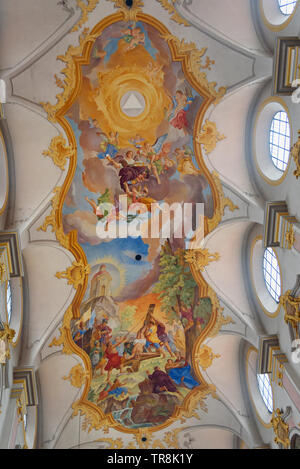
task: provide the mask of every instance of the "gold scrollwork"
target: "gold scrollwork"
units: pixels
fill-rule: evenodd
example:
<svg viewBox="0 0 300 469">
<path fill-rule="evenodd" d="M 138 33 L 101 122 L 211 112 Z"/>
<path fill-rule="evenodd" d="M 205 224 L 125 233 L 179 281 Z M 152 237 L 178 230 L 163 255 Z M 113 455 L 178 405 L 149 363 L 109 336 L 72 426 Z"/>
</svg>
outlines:
<svg viewBox="0 0 300 469">
<path fill-rule="evenodd" d="M 88 18 L 88 14 L 92 12 L 96 7 L 99 2 L 99 0 L 87 0 L 87 4 L 82 0 L 76 0 L 77 4 L 77 6 L 81 11 L 81 16 L 79 20 L 74 26 L 71 31 L 72 32 L 76 31 L 81 28 L 83 24 L 87 22 Z"/>
<path fill-rule="evenodd" d="M 196 137 L 196 141 L 200 144 L 202 144 L 206 153 L 209 154 L 215 149 L 218 142 L 223 140 L 227 137 L 226 136 L 219 133 L 216 126 L 216 123 L 212 122 L 207 119 L 200 134 Z"/>
<path fill-rule="evenodd" d="M 219 205 L 216 209 L 213 218 L 208 220 L 208 224 L 209 232 L 213 231 L 217 227 L 221 221 L 224 215 L 227 206 L 232 213 L 240 208 L 232 202 L 229 198 L 225 197 L 220 177 L 217 172 L 213 171 L 212 176 L 213 180 L 218 192 L 220 201 Z"/>
<path fill-rule="evenodd" d="M 189 250 L 185 255 L 185 259 L 188 263 L 193 265 L 194 267 L 202 272 L 204 271 L 205 267 L 206 267 L 211 263 L 220 259 L 220 257 L 219 253 L 213 253 L 215 254 L 210 253 L 208 249 L 195 249 L 193 250 Z"/>
<path fill-rule="evenodd" d="M 23 398 L 18 398 L 16 402 L 18 419 L 18 423 L 20 423 L 22 424 L 22 428 L 23 434 L 24 444 L 22 448 L 26 450 L 29 449 L 26 438 L 26 430 L 24 421 L 24 417 L 26 414 L 26 405 Z"/>
<path fill-rule="evenodd" d="M 58 56 L 57 59 L 67 64 L 66 68 L 61 71 L 61 72 L 65 77 L 63 81 L 61 81 L 60 87 L 63 87 L 63 92 L 56 95 L 57 101 L 54 105 L 48 102 L 41 102 L 40 104 L 44 109 L 47 113 L 49 122 L 56 122 L 57 119 L 56 116 L 58 110 L 64 107 L 65 104 L 68 100 L 73 92 L 76 79 L 77 66 L 73 58 L 81 55 L 85 46 L 90 42 L 94 42 L 97 37 L 97 35 L 90 34 L 88 28 L 85 28 L 79 37 L 79 46 L 69 46 L 67 52 L 63 55 Z"/>
<path fill-rule="evenodd" d="M 276 369 L 275 381 L 279 387 L 283 387 L 283 380 L 284 370 L 284 366 L 281 362 Z"/>
<path fill-rule="evenodd" d="M 133 4 L 131 7 L 127 7 L 124 0 L 109 0 L 114 3 L 114 7 L 120 10 L 124 16 L 124 20 L 127 21 L 136 21 L 137 19 L 137 15 L 141 10 L 141 9 L 144 5 L 144 4 L 143 0 L 133 0 Z"/>
<path fill-rule="evenodd" d="M 187 43 L 184 39 L 181 40 L 177 37 L 170 34 L 161 35 L 168 43 L 176 47 L 177 52 L 179 56 L 184 56 L 188 57 L 187 64 L 187 71 L 193 75 L 197 81 L 197 83 L 209 93 L 214 98 L 213 102 L 216 106 L 226 93 L 227 89 L 226 87 L 220 87 L 218 90 L 216 89 L 217 83 L 208 81 L 206 73 L 201 70 L 207 69 L 211 70 L 211 65 L 216 63 L 207 56 L 204 63 L 201 62 L 207 51 L 206 47 L 199 50 L 194 42 Z"/>
<path fill-rule="evenodd" d="M 175 7 L 175 4 L 177 0 L 157 0 L 162 6 L 171 16 L 171 20 L 172 20 L 181 25 L 183 25 L 187 27 L 190 26 L 189 22 L 181 16 L 178 12 Z"/>
<path fill-rule="evenodd" d="M 96 442 L 104 443 L 108 443 L 110 445 L 108 449 L 123 449 L 124 447 L 124 443 L 122 439 L 120 438 L 115 439 L 115 440 L 111 438 L 100 438 L 102 439 L 97 439 Z"/>
<path fill-rule="evenodd" d="M 166 448 L 172 448 L 177 449 L 179 448 L 178 433 L 183 431 L 186 429 L 181 427 L 165 433 L 164 442 L 166 444 Z"/>
<path fill-rule="evenodd" d="M 283 416 L 283 412 L 279 409 L 277 409 L 275 415 L 272 419 L 271 421 L 275 435 L 275 439 L 274 440 L 276 444 L 280 444 L 284 446 L 284 448 L 288 448 L 290 446 L 289 431 L 289 424 L 285 423 L 282 417 Z"/>
<path fill-rule="evenodd" d="M 12 342 L 15 336 L 15 330 L 11 329 L 9 325 L 10 324 L 4 323 L 1 324 L 0 335 L 0 362 L 1 364 L 5 364 L 6 360 L 10 359 L 10 350 L 9 346 Z"/>
<path fill-rule="evenodd" d="M 211 338 L 217 336 L 223 326 L 230 324 L 234 324 L 234 321 L 230 316 L 224 317 L 222 313 L 224 309 L 222 308 L 220 308 L 219 313 L 217 317 L 217 320 L 215 324 L 213 329 L 211 330 L 210 335 Z"/>
<path fill-rule="evenodd" d="M 69 374 L 68 376 L 64 376 L 63 379 L 66 380 L 70 381 L 70 382 L 72 386 L 77 388 L 81 388 L 84 383 L 85 383 L 86 379 L 89 375 L 89 373 L 83 369 L 82 365 L 78 364 L 71 369 Z"/>
<path fill-rule="evenodd" d="M 144 429 L 140 428 L 136 434 L 135 433 L 134 438 L 138 446 L 138 448 L 143 449 L 149 449 L 151 444 L 151 449 L 165 449 L 164 445 L 163 444 L 160 440 L 153 440 L 153 436 L 151 431 L 147 429 Z"/>
<path fill-rule="evenodd" d="M 72 418 L 79 414 L 84 416 L 85 418 L 82 425 L 82 429 L 89 433 L 93 430 L 102 430 L 104 434 L 110 433 L 109 430 L 114 428 L 118 426 L 118 424 L 113 418 L 111 414 L 107 416 L 103 416 L 103 418 L 99 420 L 99 412 L 97 407 L 93 405 L 87 405 L 79 401 L 77 401 L 72 404 L 73 413 Z"/>
<path fill-rule="evenodd" d="M 291 290 L 288 290 L 285 294 L 281 296 L 279 302 L 281 306 L 283 306 L 285 313 L 284 319 L 286 323 L 291 325 L 295 331 L 296 337 L 299 337 L 300 315 L 300 298 L 298 298 L 291 296 Z"/>
<path fill-rule="evenodd" d="M 67 268 L 67 270 L 62 272 L 57 272 L 55 276 L 60 279 L 66 279 L 68 280 L 68 284 L 73 286 L 75 290 L 76 289 L 81 285 L 81 287 L 84 283 L 86 277 L 90 272 L 90 267 L 89 265 L 85 265 L 83 261 L 82 260 L 78 261 L 74 261 L 71 267 Z"/>
<path fill-rule="evenodd" d="M 51 201 L 52 209 L 50 214 L 45 218 L 44 222 L 36 231 L 42 231 L 46 232 L 49 226 L 52 226 L 52 232 L 55 232 L 56 238 L 61 245 L 66 249 L 70 249 L 70 241 L 69 236 L 64 234 L 63 227 L 58 225 L 57 218 L 61 196 L 61 187 L 56 187 L 53 191 L 55 195 Z"/>
<path fill-rule="evenodd" d="M 219 354 L 214 354 L 211 348 L 206 345 L 200 348 L 195 356 L 195 358 L 204 371 L 205 371 L 210 367 L 211 367 L 213 362 L 215 358 L 219 358 L 222 356 Z"/>
<path fill-rule="evenodd" d="M 49 343 L 49 347 L 50 347 L 57 346 L 55 347 L 63 346 L 62 353 L 69 355 L 71 355 L 74 351 L 70 344 L 69 337 L 71 318 L 72 320 L 73 316 L 72 306 L 70 306 L 65 314 L 62 322 L 62 326 L 59 329 L 60 335 L 58 338 L 54 338 L 50 344 Z"/>
<path fill-rule="evenodd" d="M 137 433 L 133 437 L 133 439 L 126 447 L 122 438 L 101 438 L 96 440 L 96 442 L 106 443 L 110 444 L 109 445 L 108 449 L 138 449 L 136 448 L 145 449 L 149 449 L 151 446 L 151 449 L 179 449 L 178 434 L 186 429 L 184 428 L 180 427 L 170 431 L 169 431 L 164 434 L 163 440 L 154 439 L 151 431 L 147 429 L 139 429 Z"/>
<path fill-rule="evenodd" d="M 189 419 L 193 417 L 199 420 L 201 419 L 197 411 L 201 410 L 207 414 L 208 408 L 206 402 L 207 397 L 210 395 L 215 399 L 219 399 L 216 392 L 216 387 L 213 385 L 206 385 L 206 387 L 201 390 L 198 390 L 190 396 L 188 408 L 181 408 L 179 412 L 177 417 L 182 423 L 186 423 L 186 419 Z M 171 421 L 172 423 L 172 418 Z"/>
<path fill-rule="evenodd" d="M 234 320 L 229 316 L 223 316 L 224 308 L 220 307 L 220 303 L 217 295 L 211 287 L 209 287 L 208 291 L 208 295 L 212 301 L 213 309 L 215 312 L 215 320 L 212 327 L 207 335 L 211 338 L 216 337 L 220 331 L 223 326 L 230 324 L 234 324 Z"/>
<path fill-rule="evenodd" d="M 295 241 L 295 232 L 292 224 L 290 224 L 289 227 L 288 231 L 285 234 L 285 236 L 286 248 L 290 250 L 293 248 Z"/>
<path fill-rule="evenodd" d="M 294 174 L 298 180 L 300 176 L 300 129 L 298 132 L 298 139 L 296 143 L 294 145 L 291 150 L 291 155 L 293 158 L 296 165 L 296 171 L 295 169 Z"/>
<path fill-rule="evenodd" d="M 0 284 L 4 283 L 6 276 L 6 264 L 0 262 Z"/>
<path fill-rule="evenodd" d="M 52 232 L 55 232 L 57 228 L 56 217 L 56 211 L 58 210 L 60 197 L 61 187 L 56 187 L 53 191 L 55 195 L 51 201 L 52 209 L 51 213 L 45 218 L 44 223 L 36 230 L 38 231 L 42 231 L 46 232 L 49 226 L 52 226 Z"/>
<path fill-rule="evenodd" d="M 133 0 L 133 4 L 131 8 L 127 7 L 124 0 L 109 0 L 114 3 L 114 7 L 119 9 L 123 13 L 125 21 L 136 21 L 138 13 L 139 13 L 144 5 L 144 0 Z M 157 0 L 161 5 L 170 15 L 172 20 L 178 24 L 183 25 L 187 27 L 190 26 L 189 22 L 179 14 L 175 7 L 175 3 L 179 0 Z"/>
<path fill-rule="evenodd" d="M 64 171 L 67 160 L 73 157 L 76 151 L 74 147 L 70 145 L 68 147 L 66 141 L 62 134 L 60 134 L 52 139 L 48 150 L 43 151 L 43 155 L 52 158 L 53 162 L 57 166 Z"/>
</svg>

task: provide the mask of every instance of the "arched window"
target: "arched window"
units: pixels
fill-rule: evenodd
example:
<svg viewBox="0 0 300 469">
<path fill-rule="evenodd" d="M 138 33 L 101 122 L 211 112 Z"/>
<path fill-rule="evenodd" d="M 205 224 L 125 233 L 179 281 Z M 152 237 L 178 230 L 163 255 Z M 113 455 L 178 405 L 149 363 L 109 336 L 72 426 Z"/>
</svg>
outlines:
<svg viewBox="0 0 300 469">
<path fill-rule="evenodd" d="M 290 154 L 290 128 L 289 119 L 287 113 L 283 111 L 280 111 L 275 114 L 272 121 L 270 133 L 270 152 L 272 159 L 273 163 L 280 171 L 284 172 L 287 168 Z"/>
<path fill-rule="evenodd" d="M 296 5 L 297 1 L 298 0 L 277 0 L 281 13 L 288 16 L 288 15 L 292 14 Z"/>
<path fill-rule="evenodd" d="M 267 248 L 264 253 L 263 264 L 263 271 L 265 283 L 268 290 L 273 299 L 278 303 L 281 295 L 281 281 L 280 270 L 277 258 L 275 253 L 272 248 Z"/>
<path fill-rule="evenodd" d="M 6 302 L 7 318 L 8 324 L 9 324 L 11 320 L 12 310 L 12 294 L 10 281 L 7 282 L 6 293 Z"/>
<path fill-rule="evenodd" d="M 269 413 L 273 414 L 273 396 L 272 389 L 269 376 L 268 374 L 258 374 L 257 377 L 258 385 L 260 393 L 264 403 L 267 408 Z"/>
<path fill-rule="evenodd" d="M 23 418 L 24 424 L 24 428 L 26 432 L 27 426 L 27 416 L 28 415 L 24 414 Z"/>
<path fill-rule="evenodd" d="M 292 438 L 291 443 L 291 449 L 300 449 L 300 436 L 299 434 L 295 434 Z"/>
<path fill-rule="evenodd" d="M 276 406 L 272 385 L 269 378 L 269 374 L 257 374 L 259 358 L 257 349 L 249 345 L 246 360 L 246 376 L 250 400 L 257 417 L 261 424 L 266 428 L 271 428 L 272 425 L 271 420 L 273 414 L 273 410 Z"/>
</svg>

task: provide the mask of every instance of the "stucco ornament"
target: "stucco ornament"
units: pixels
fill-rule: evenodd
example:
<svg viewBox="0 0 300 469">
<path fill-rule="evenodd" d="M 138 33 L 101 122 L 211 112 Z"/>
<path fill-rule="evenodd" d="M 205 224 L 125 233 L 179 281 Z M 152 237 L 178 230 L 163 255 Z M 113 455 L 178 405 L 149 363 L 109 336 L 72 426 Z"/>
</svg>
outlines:
<svg viewBox="0 0 300 469">
<path fill-rule="evenodd" d="M 299 134 L 297 142 L 294 144 L 291 150 L 291 156 L 293 157 L 296 167 L 296 171 L 295 169 L 294 174 L 298 180 L 300 176 L 300 131 L 297 133 Z"/>
<path fill-rule="evenodd" d="M 81 364 L 78 364 L 71 369 L 69 374 L 68 376 L 64 376 L 63 379 L 66 380 L 70 381 L 71 385 L 77 388 L 81 388 L 82 386 L 85 382 L 88 374 L 83 368 Z"/>
<path fill-rule="evenodd" d="M 65 138 L 61 135 L 54 137 L 51 141 L 49 149 L 44 151 L 42 155 L 48 156 L 53 159 L 54 164 L 64 171 L 68 159 L 70 159 L 74 154 L 75 150 L 73 146 L 67 146 Z"/>
<path fill-rule="evenodd" d="M 10 358 L 10 345 L 12 342 L 15 336 L 15 332 L 14 330 L 10 328 L 9 324 L 5 323 L 0 323 L 0 362 L 1 364 L 5 364 L 8 358 L 9 360 Z"/>
<path fill-rule="evenodd" d="M 186 26 L 190 26 L 189 22 L 179 14 L 179 13 L 176 9 L 176 4 L 180 4 L 181 2 L 177 0 L 157 0 L 163 7 L 163 8 L 167 10 L 170 15 L 172 20 L 177 23 Z"/>
<path fill-rule="evenodd" d="M 289 406 L 284 413 L 283 410 L 277 409 L 276 412 L 271 421 L 275 435 L 275 439 L 274 440 L 276 444 L 281 445 L 286 449 L 289 448 L 291 443 L 289 437 L 289 433 L 290 431 L 289 426 L 285 421 L 285 419 L 289 416 L 291 412 L 291 408 Z"/>
<path fill-rule="evenodd" d="M 6 264 L 4 263 L 0 263 L 0 284 L 1 284 L 5 281 L 6 277 L 7 267 L 6 269 Z"/>
<path fill-rule="evenodd" d="M 190 250 L 186 253 L 185 257 L 186 261 L 202 272 L 204 271 L 207 266 L 211 263 L 219 260 L 220 258 L 220 254 L 218 253 L 210 253 L 208 249 L 198 249 L 196 250 Z"/>
<path fill-rule="evenodd" d="M 71 267 L 67 268 L 67 270 L 65 271 L 56 273 L 56 277 L 60 279 L 66 279 L 68 280 L 68 284 L 72 285 L 75 289 L 77 289 L 79 285 L 83 285 L 85 278 L 90 272 L 90 266 L 84 264 L 82 260 L 78 261 L 80 262 L 74 261 Z"/>
<path fill-rule="evenodd" d="M 205 371 L 210 367 L 212 366 L 214 359 L 218 358 L 222 358 L 220 354 L 214 354 L 212 349 L 208 346 L 206 345 L 202 347 L 201 347 L 196 356 L 196 359 L 201 367 Z"/>
<path fill-rule="evenodd" d="M 216 123 L 206 120 L 201 132 L 196 138 L 198 143 L 202 144 L 206 153 L 208 154 L 212 152 L 216 147 L 218 142 L 219 142 L 225 139 L 227 137 L 224 135 L 220 134 L 218 130 L 217 131 Z"/>
</svg>

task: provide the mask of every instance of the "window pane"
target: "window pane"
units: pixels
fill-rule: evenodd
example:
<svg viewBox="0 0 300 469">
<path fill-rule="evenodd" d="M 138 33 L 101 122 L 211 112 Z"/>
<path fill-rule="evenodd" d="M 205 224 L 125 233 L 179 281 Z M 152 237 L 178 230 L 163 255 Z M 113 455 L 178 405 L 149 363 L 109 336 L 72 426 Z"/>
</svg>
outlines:
<svg viewBox="0 0 300 469">
<path fill-rule="evenodd" d="M 281 282 L 279 265 L 277 259 L 275 252 L 272 248 L 267 248 L 264 253 L 263 266 L 263 271 L 264 275 L 265 283 L 270 294 L 274 300 L 278 303 L 280 298 L 281 292 Z"/>
<path fill-rule="evenodd" d="M 270 379 L 268 374 L 258 374 L 257 377 L 259 390 L 265 405 L 270 413 L 273 413 L 273 399 L 272 388 L 270 383 Z"/>
<path fill-rule="evenodd" d="M 281 12 L 285 15 L 289 15 L 292 14 L 297 2 L 297 0 L 278 0 L 279 7 Z"/>
<path fill-rule="evenodd" d="M 6 296 L 7 313 L 8 319 L 7 317 L 9 324 L 11 320 L 12 306 L 12 295 L 10 282 L 7 283 Z"/>
<path fill-rule="evenodd" d="M 270 132 L 270 152 L 272 159 L 273 163 L 280 171 L 284 172 L 286 169 L 288 164 L 290 153 L 290 132 L 289 121 L 288 117 L 286 113 L 281 111 L 276 114 L 273 119 Z"/>
</svg>

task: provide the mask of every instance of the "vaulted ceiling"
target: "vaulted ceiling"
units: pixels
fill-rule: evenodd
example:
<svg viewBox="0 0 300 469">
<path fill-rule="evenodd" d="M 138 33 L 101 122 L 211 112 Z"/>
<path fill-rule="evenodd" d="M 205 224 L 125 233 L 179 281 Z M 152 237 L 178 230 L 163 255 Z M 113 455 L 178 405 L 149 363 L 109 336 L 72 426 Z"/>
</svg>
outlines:
<svg viewBox="0 0 300 469">
<path fill-rule="evenodd" d="M 76 47 L 85 28 L 91 30 L 106 17 L 121 11 L 117 7 L 123 3 L 106 0 L 93 1 L 5 0 L 0 3 L 0 78 L 5 81 L 7 95 L 4 107 L 6 128 L 2 129 L 9 150 L 11 183 L 8 207 L 0 219 L 1 229 L 19 230 L 24 267 L 24 311 L 22 340 L 13 359 L 17 366 L 35 366 L 39 386 L 38 431 L 36 446 L 43 448 L 91 448 L 110 447 L 112 440 L 121 441 L 120 446 L 138 445 L 136 434 L 123 432 L 111 427 L 108 435 L 96 423 L 89 433 L 84 425 L 85 415 L 74 414 L 73 404 L 81 398 L 86 383 L 74 388 L 66 378 L 72 369 L 80 364 L 85 368 L 84 359 L 75 353 L 63 354 L 62 345 L 53 346 L 53 339 L 59 337 L 65 316 L 76 294 L 71 282 L 57 277 L 57 272 L 65 272 L 75 260 L 73 253 L 61 244 L 49 225 L 45 231 L 40 229 L 48 215 L 53 214 L 53 192 L 64 184 L 71 164 L 68 159 L 63 170 L 44 154 L 53 138 L 61 134 L 66 135 L 58 120 L 52 119 L 44 103 L 55 104 L 61 91 L 62 71 L 65 65 L 57 58 L 64 55 L 70 46 Z M 207 48 L 207 54 L 214 62 L 204 70 L 208 81 L 216 83 L 216 89 L 226 86 L 226 93 L 216 105 L 212 103 L 205 111 L 203 121 L 214 122 L 218 131 L 224 136 L 209 153 L 202 151 L 204 163 L 210 172 L 218 175 L 223 200 L 230 199 L 219 224 L 205 238 L 203 247 L 213 253 L 219 253 L 220 259 L 205 266 L 201 275 L 216 294 L 224 318 L 230 318 L 215 334 L 204 339 L 200 346 L 210 348 L 216 356 L 208 368 L 199 368 L 206 382 L 216 388 L 216 394 L 207 395 L 202 409 L 195 404 L 195 413 L 186 418 L 184 423 L 174 422 L 151 435 L 152 441 L 160 441 L 167 446 L 167 434 L 173 433 L 180 448 L 233 448 L 241 445 L 242 440 L 249 447 L 260 447 L 265 443 L 255 421 L 245 386 L 245 371 L 241 357 L 245 342 L 258 348 L 258 340 L 264 329 L 249 294 L 249 279 L 245 273 L 245 243 L 252 231 L 263 232 L 265 200 L 269 198 L 268 190 L 258 186 L 249 162 L 251 151 L 248 144 L 251 118 L 256 105 L 264 94 L 270 95 L 273 68 L 273 44 L 270 38 L 263 36 L 255 19 L 254 4 L 259 2 L 247 0 L 194 0 L 178 1 L 175 9 L 173 1 L 146 0 L 141 12 L 159 19 L 180 41 L 194 42 L 197 49 Z M 183 17 L 189 26 L 180 23 Z"/>
</svg>

